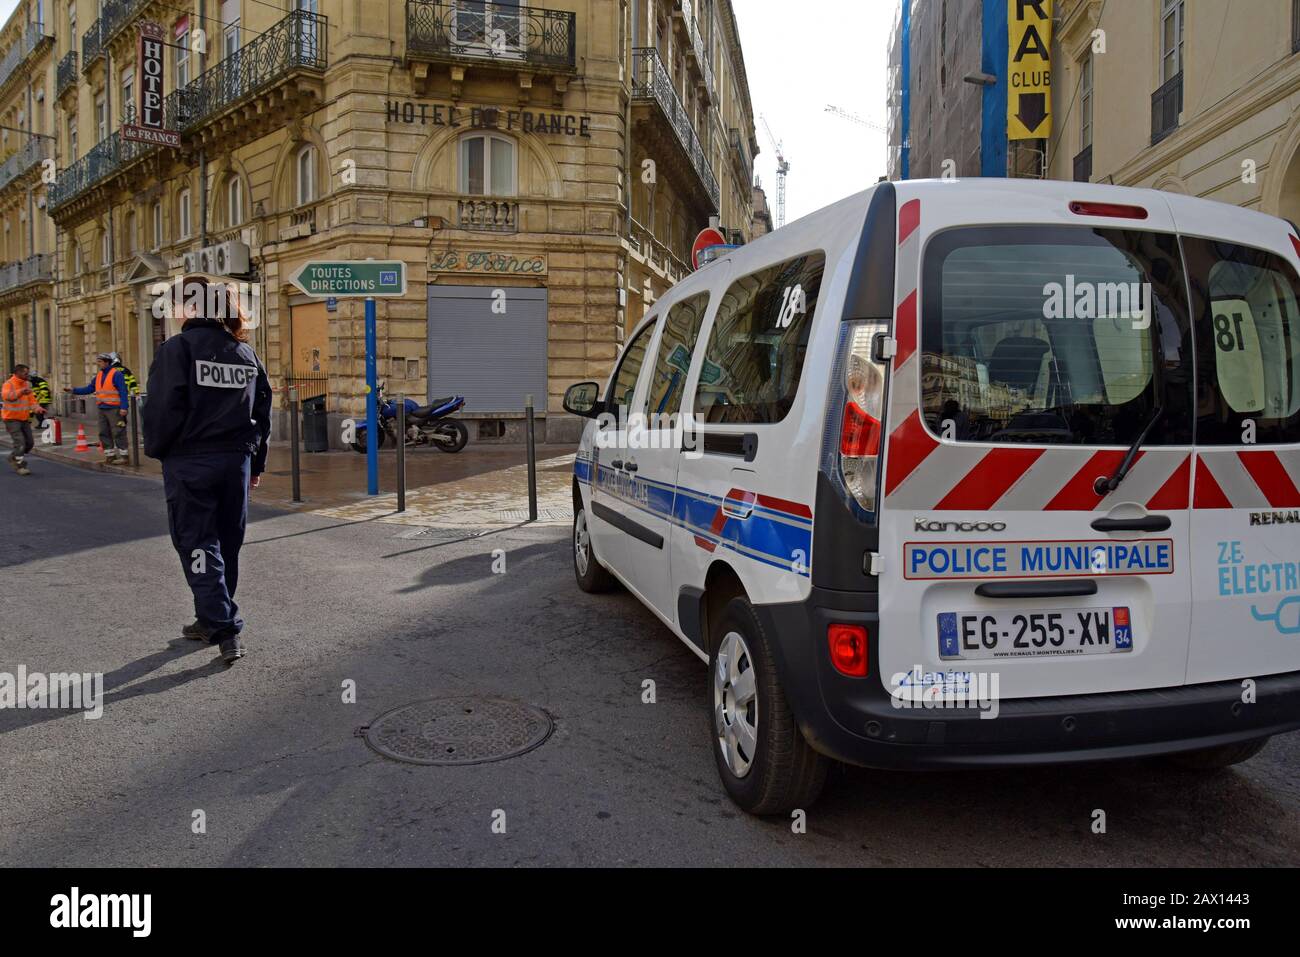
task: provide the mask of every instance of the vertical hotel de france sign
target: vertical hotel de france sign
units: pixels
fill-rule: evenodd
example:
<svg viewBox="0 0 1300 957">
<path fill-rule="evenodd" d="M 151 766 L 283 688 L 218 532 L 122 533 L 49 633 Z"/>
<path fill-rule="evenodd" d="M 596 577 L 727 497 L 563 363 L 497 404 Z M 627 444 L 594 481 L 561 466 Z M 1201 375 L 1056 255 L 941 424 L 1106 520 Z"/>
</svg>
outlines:
<svg viewBox="0 0 1300 957">
<path fill-rule="evenodd" d="M 157 22 L 141 22 L 137 48 L 138 91 L 135 105 L 135 122 L 122 125 L 123 139 L 175 148 L 180 146 L 179 131 L 165 129 L 163 86 L 166 31 Z"/>
</svg>

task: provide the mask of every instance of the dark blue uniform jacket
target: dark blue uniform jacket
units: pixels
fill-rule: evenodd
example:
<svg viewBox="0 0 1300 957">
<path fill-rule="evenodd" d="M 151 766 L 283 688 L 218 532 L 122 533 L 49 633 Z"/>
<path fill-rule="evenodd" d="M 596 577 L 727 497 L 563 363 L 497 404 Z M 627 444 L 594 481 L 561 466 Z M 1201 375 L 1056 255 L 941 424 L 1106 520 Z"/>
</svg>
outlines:
<svg viewBox="0 0 1300 957">
<path fill-rule="evenodd" d="M 186 323 L 181 332 L 160 344 L 150 369 L 143 415 L 146 455 L 161 460 L 170 456 L 223 452 L 246 452 L 252 454 L 251 473 L 259 476 L 265 469 L 272 397 L 268 377 L 251 346 L 234 338 L 219 322 L 192 319 Z"/>
</svg>

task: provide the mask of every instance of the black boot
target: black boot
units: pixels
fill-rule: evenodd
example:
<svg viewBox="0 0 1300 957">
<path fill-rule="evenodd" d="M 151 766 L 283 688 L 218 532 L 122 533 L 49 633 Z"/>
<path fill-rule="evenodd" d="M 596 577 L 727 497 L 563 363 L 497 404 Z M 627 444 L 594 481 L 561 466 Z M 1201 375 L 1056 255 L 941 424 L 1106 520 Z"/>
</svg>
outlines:
<svg viewBox="0 0 1300 957">
<path fill-rule="evenodd" d="M 232 637 L 221 641 L 219 646 L 222 660 L 229 666 L 244 656 L 244 652 L 238 637 Z"/>
<path fill-rule="evenodd" d="M 210 643 L 211 635 L 210 631 L 197 620 L 196 621 L 182 628 L 182 637 L 205 642 Z"/>
</svg>

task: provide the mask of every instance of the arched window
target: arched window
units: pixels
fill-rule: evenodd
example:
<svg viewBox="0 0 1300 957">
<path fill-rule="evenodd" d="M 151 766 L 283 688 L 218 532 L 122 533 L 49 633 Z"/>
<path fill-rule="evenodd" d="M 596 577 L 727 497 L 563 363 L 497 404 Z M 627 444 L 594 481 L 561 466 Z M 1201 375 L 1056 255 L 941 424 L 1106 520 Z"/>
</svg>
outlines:
<svg viewBox="0 0 1300 957">
<path fill-rule="evenodd" d="M 301 206 L 314 201 L 316 197 L 316 148 L 309 144 L 301 147 L 297 154 L 295 164 L 296 198 L 297 205 Z"/>
<path fill-rule="evenodd" d="M 191 191 L 187 188 L 180 191 L 178 199 L 178 238 L 182 240 L 190 238 L 191 232 L 190 210 L 191 204 Z"/>
<path fill-rule="evenodd" d="M 460 142 L 459 174 L 460 190 L 464 195 L 479 195 L 512 196 L 517 194 L 517 173 L 515 144 L 506 138 L 489 134 L 476 134 L 463 137 Z"/>
<path fill-rule="evenodd" d="M 242 183 L 237 174 L 232 174 L 227 181 L 225 190 L 227 226 L 232 227 L 242 224 L 244 218 L 243 207 L 243 196 Z"/>
</svg>

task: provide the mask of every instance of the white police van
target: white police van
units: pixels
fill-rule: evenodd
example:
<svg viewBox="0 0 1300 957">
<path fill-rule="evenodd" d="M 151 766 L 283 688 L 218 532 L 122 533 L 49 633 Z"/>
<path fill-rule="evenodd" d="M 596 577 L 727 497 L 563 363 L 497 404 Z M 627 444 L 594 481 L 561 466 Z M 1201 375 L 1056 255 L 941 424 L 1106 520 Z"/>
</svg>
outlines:
<svg viewBox="0 0 1300 957">
<path fill-rule="evenodd" d="M 564 408 L 589 419 L 575 463 L 574 555 L 579 586 L 593 592 L 620 580 L 709 666 L 708 719 L 719 773 L 732 799 L 752 813 L 785 812 L 816 800 L 830 759 L 886 769 L 1010 766 L 1170 754 L 1191 767 L 1222 767 L 1255 755 L 1269 736 L 1300 727 L 1300 240 L 1293 224 L 1249 210 L 1162 192 L 1066 182 L 971 180 L 882 183 L 732 252 L 673 287 L 629 337 L 606 388 L 583 382 L 567 391 Z"/>
</svg>

